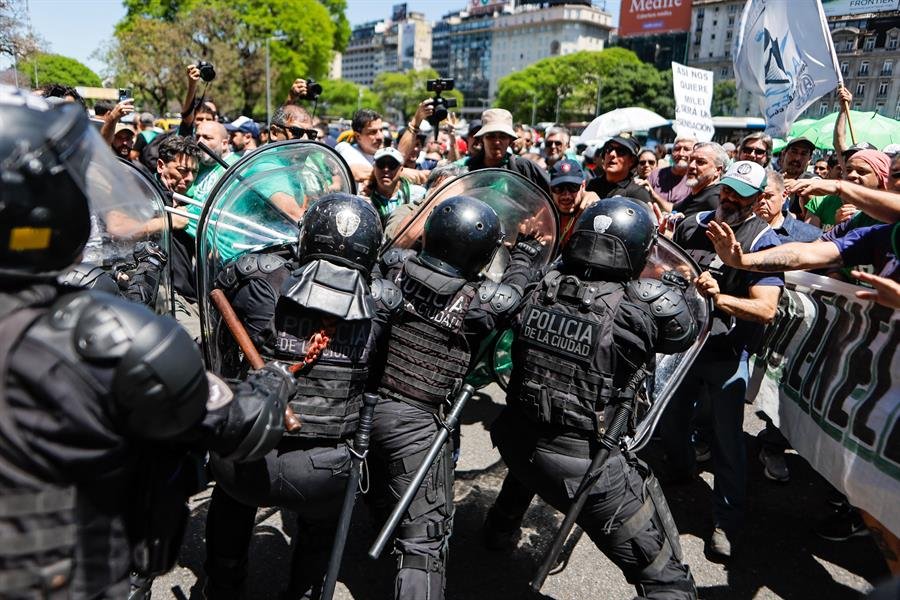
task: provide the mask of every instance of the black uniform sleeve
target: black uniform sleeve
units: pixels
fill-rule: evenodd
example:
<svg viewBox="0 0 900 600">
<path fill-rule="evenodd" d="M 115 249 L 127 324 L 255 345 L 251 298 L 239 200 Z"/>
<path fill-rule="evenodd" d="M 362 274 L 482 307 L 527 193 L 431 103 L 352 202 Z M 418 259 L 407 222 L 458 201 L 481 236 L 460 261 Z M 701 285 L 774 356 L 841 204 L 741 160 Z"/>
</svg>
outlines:
<svg viewBox="0 0 900 600">
<path fill-rule="evenodd" d="M 625 385 L 635 369 L 648 363 L 655 355 L 655 343 L 657 336 L 657 328 L 654 318 L 645 305 L 624 300 L 620 304 L 615 317 L 613 334 L 619 360 L 624 360 L 630 367 L 626 369 L 616 368 L 616 386 Z"/>
<path fill-rule="evenodd" d="M 234 309 L 252 339 L 257 339 L 270 328 L 278 298 L 278 292 L 272 288 L 267 281 L 260 279 L 251 279 L 234 293 L 230 299 Z"/>
<path fill-rule="evenodd" d="M 652 204 L 653 200 L 649 192 L 642 186 L 636 184 L 632 181 L 626 188 L 626 195 L 631 198 L 642 201 L 648 204 Z"/>
</svg>

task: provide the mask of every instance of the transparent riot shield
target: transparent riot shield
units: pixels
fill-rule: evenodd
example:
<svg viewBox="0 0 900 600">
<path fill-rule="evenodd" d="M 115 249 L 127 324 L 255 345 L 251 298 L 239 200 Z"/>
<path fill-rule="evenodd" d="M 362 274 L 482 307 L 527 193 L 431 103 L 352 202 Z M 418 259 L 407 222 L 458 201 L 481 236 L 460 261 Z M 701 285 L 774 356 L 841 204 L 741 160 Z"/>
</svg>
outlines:
<svg viewBox="0 0 900 600">
<path fill-rule="evenodd" d="M 250 252 L 291 251 L 298 238 L 300 218 L 307 207 L 322 195 L 333 192 L 355 193 L 355 183 L 346 162 L 331 148 L 321 143 L 303 140 L 291 140 L 265 145 L 250 153 L 227 169 L 210 193 L 204 207 L 189 206 L 187 211 L 197 217 L 197 287 L 204 348 L 208 369 L 222 373 L 223 351 L 233 348 L 233 343 L 209 297 L 217 276 L 227 264 Z"/>
<path fill-rule="evenodd" d="M 386 247 L 416 248 L 424 229 L 424 225 L 433 208 L 443 200 L 457 195 L 468 195 L 483 201 L 492 207 L 500 218 L 506 238 L 506 242 L 511 243 L 515 241 L 519 226 L 528 219 L 542 238 L 544 244 L 538 265 L 544 265 L 556 256 L 558 243 L 558 214 L 551 198 L 531 181 L 512 171 L 501 169 L 483 169 L 461 175 L 446 182 L 425 200 L 410 220 L 403 226 L 395 237 L 386 243 Z M 503 246 L 486 269 L 485 276 L 497 281 L 509 263 L 509 251 Z"/>
<path fill-rule="evenodd" d="M 710 300 L 701 296 L 693 284 L 694 279 L 699 276 L 700 270 L 696 263 L 678 245 L 666 238 L 661 238 L 651 252 L 641 277 L 659 279 L 668 271 L 674 271 L 683 276 L 688 283 L 685 293 L 690 309 L 698 324 L 699 334 L 694 344 L 684 352 L 673 354 L 657 354 L 653 368 L 653 375 L 647 383 L 645 393 L 640 395 L 637 411 L 637 427 L 635 433 L 628 441 L 628 447 L 634 451 L 641 449 L 649 440 L 666 406 L 707 339 L 711 322 L 712 304 Z"/>
<path fill-rule="evenodd" d="M 136 266 L 133 254 L 136 245 L 143 241 L 153 241 L 169 256 L 171 252 L 170 230 L 163 194 L 149 176 L 128 161 L 112 159 L 101 163 L 92 163 L 88 169 L 86 182 L 90 190 L 91 233 L 84 250 L 83 262 L 98 265 L 109 271 L 113 277 L 127 285 L 127 276 Z M 170 264 L 166 264 L 160 275 L 159 288 L 154 305 L 149 307 L 159 314 L 172 313 Z"/>
</svg>

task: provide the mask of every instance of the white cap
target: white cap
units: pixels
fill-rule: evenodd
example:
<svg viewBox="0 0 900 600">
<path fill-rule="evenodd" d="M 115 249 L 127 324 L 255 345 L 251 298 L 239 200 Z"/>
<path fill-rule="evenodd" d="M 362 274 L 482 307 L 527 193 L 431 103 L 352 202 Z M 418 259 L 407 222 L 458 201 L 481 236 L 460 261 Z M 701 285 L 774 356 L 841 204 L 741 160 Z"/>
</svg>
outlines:
<svg viewBox="0 0 900 600">
<path fill-rule="evenodd" d="M 374 162 L 378 162 L 382 157 L 389 157 L 395 160 L 399 165 L 403 165 L 405 162 L 405 157 L 399 150 L 393 147 L 383 147 L 374 153 Z"/>
<path fill-rule="evenodd" d="M 886 146 L 882 151 L 886 154 L 892 157 L 895 155 L 900 154 L 900 144 L 893 143 Z"/>
</svg>

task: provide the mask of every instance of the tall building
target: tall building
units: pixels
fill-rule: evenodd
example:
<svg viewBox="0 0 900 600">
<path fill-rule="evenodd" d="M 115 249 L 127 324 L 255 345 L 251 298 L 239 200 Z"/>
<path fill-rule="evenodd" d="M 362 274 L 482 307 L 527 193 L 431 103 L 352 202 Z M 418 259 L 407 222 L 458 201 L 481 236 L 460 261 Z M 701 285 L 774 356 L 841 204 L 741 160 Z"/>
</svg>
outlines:
<svg viewBox="0 0 900 600">
<path fill-rule="evenodd" d="M 744 0 L 693 0 L 689 37 L 691 42 L 688 51 L 687 62 L 690 66 L 706 70 L 712 71 L 715 83 L 727 80 L 734 80 L 732 49 L 738 30 L 743 9 L 745 4 Z M 748 93 L 737 89 L 737 106 L 733 114 L 741 116 L 760 116 L 757 100 Z M 713 106 L 713 114 L 719 113 L 719 107 Z"/>
<path fill-rule="evenodd" d="M 407 13 L 405 4 L 394 6 L 394 13 L 391 19 L 367 22 L 353 28 L 347 48 L 342 56 L 341 77 L 361 85 L 371 86 L 379 73 L 424 69 L 431 65 L 432 39 L 431 25 L 422 13 L 412 12 Z"/>
</svg>

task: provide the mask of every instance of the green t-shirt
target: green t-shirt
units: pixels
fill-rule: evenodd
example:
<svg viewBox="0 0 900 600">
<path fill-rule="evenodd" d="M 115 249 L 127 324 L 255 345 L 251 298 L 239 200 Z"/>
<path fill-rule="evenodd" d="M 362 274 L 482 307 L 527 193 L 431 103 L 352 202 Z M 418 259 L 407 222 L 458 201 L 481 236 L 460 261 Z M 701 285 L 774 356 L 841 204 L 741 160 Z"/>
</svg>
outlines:
<svg viewBox="0 0 900 600">
<path fill-rule="evenodd" d="M 805 208 L 808 214 L 815 215 L 819 220 L 823 230 L 831 229 L 835 224 L 835 213 L 843 204 L 842 199 L 836 195 L 828 195 L 824 196 L 814 196 L 806 203 Z"/>
</svg>

